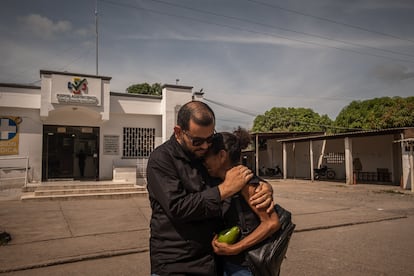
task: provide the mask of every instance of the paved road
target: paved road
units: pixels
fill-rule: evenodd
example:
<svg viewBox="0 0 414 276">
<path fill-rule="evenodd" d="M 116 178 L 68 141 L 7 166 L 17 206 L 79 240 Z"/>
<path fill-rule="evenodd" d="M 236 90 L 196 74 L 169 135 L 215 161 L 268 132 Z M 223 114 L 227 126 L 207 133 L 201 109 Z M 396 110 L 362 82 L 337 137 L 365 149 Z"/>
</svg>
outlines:
<svg viewBox="0 0 414 276">
<path fill-rule="evenodd" d="M 329 182 L 283 181 L 272 181 L 275 191 L 275 201 L 291 211 L 297 227 L 291 241 L 287 256 L 282 266 L 282 275 L 348 275 L 414 275 L 414 195 L 395 187 L 372 185 L 356 185 L 350 186 Z M 84 200 L 41 202 L 22 202 L 0 195 L 0 227 L 14 235 L 12 242 L 6 246 L 0 246 L 0 275 L 149 275 L 148 236 L 148 223 L 150 212 L 147 199 L 141 198 L 102 200 Z"/>
</svg>

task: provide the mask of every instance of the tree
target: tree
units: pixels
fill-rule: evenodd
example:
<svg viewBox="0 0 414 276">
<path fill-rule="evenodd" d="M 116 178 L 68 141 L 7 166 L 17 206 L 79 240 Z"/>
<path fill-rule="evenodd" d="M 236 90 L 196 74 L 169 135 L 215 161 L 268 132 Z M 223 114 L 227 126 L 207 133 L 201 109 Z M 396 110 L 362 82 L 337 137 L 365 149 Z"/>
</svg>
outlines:
<svg viewBox="0 0 414 276">
<path fill-rule="evenodd" d="M 308 108 L 294 108 L 290 107 L 288 108 L 280 107 L 278 108 L 274 107 L 270 110 L 266 111 L 264 115 L 260 115 L 255 118 L 252 131 L 257 132 L 267 132 L 306 131 L 326 131 L 333 123 L 331 119 L 326 115 L 319 116 L 319 114 Z"/>
<path fill-rule="evenodd" d="M 147 83 L 143 83 L 139 84 L 135 84 L 130 86 L 126 89 L 127 93 L 138 94 L 157 95 L 161 95 L 162 93 L 161 84 L 159 83 L 155 83 L 151 85 Z"/>
<path fill-rule="evenodd" d="M 340 112 L 335 120 L 335 126 L 343 128 L 355 129 L 382 129 L 400 127 L 410 127 L 414 126 L 414 97 L 400 98 L 402 97 L 383 97 L 362 101 L 354 101 L 344 108 Z"/>
</svg>

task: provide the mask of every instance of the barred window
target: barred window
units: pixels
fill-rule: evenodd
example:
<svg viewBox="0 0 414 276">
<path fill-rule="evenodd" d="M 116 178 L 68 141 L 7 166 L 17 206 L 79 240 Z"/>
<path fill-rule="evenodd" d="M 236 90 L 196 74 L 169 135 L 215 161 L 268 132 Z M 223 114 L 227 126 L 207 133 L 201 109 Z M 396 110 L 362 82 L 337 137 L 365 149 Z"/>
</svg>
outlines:
<svg viewBox="0 0 414 276">
<path fill-rule="evenodd" d="M 155 128 L 132 128 L 125 127 L 123 130 L 123 157 L 128 158 L 148 157 L 154 149 L 155 139 Z"/>
<path fill-rule="evenodd" d="M 339 152 L 331 152 L 327 154 L 323 157 L 325 158 L 327 163 L 330 164 L 340 164 L 344 162 L 345 158 L 345 153 Z"/>
</svg>

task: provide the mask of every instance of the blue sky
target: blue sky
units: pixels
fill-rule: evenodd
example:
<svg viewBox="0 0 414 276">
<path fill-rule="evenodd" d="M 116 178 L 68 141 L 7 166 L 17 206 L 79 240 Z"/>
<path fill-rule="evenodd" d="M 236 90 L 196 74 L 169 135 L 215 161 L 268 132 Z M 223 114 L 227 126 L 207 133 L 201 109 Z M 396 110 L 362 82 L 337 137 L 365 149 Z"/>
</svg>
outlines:
<svg viewBox="0 0 414 276">
<path fill-rule="evenodd" d="M 305 107 L 335 119 L 341 109 L 354 100 L 362 100 L 386 96 L 414 96 L 414 0 L 367 0 L 363 1 L 323 0 L 308 1 L 248 0 L 98 0 L 99 57 L 99 75 L 112 76 L 111 91 L 122 92 L 131 84 L 146 82 L 151 83 L 174 84 L 179 78 L 179 84 L 193 86 L 195 91 L 203 89 L 204 95 L 217 114 L 217 130 L 231 130 L 240 125 L 250 129 L 254 119 L 253 114 L 261 114 L 273 107 Z M 0 12 L 0 58 L 0 82 L 39 85 L 39 69 L 91 74 L 96 73 L 95 30 L 95 0 L 73 1 L 53 0 L 2 0 Z M 232 111 L 228 105 L 245 112 Z M 225 107 L 213 103 L 222 102 Z"/>
</svg>

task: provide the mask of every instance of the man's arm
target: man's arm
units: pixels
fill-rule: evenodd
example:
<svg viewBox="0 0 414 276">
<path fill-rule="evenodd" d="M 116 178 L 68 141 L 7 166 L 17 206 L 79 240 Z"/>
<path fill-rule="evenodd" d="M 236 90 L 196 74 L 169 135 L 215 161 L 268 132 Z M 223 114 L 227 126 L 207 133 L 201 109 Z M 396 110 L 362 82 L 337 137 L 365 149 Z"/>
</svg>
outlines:
<svg viewBox="0 0 414 276">
<path fill-rule="evenodd" d="M 220 194 L 217 187 L 209 187 L 202 182 L 202 178 L 195 169 L 189 172 L 185 171 L 177 171 L 170 156 L 163 155 L 149 160 L 147 170 L 147 187 L 150 198 L 160 206 L 171 220 L 178 221 L 194 221 L 203 220 L 207 218 L 217 217 L 221 215 Z M 205 190 L 203 187 L 207 187 Z"/>
</svg>

